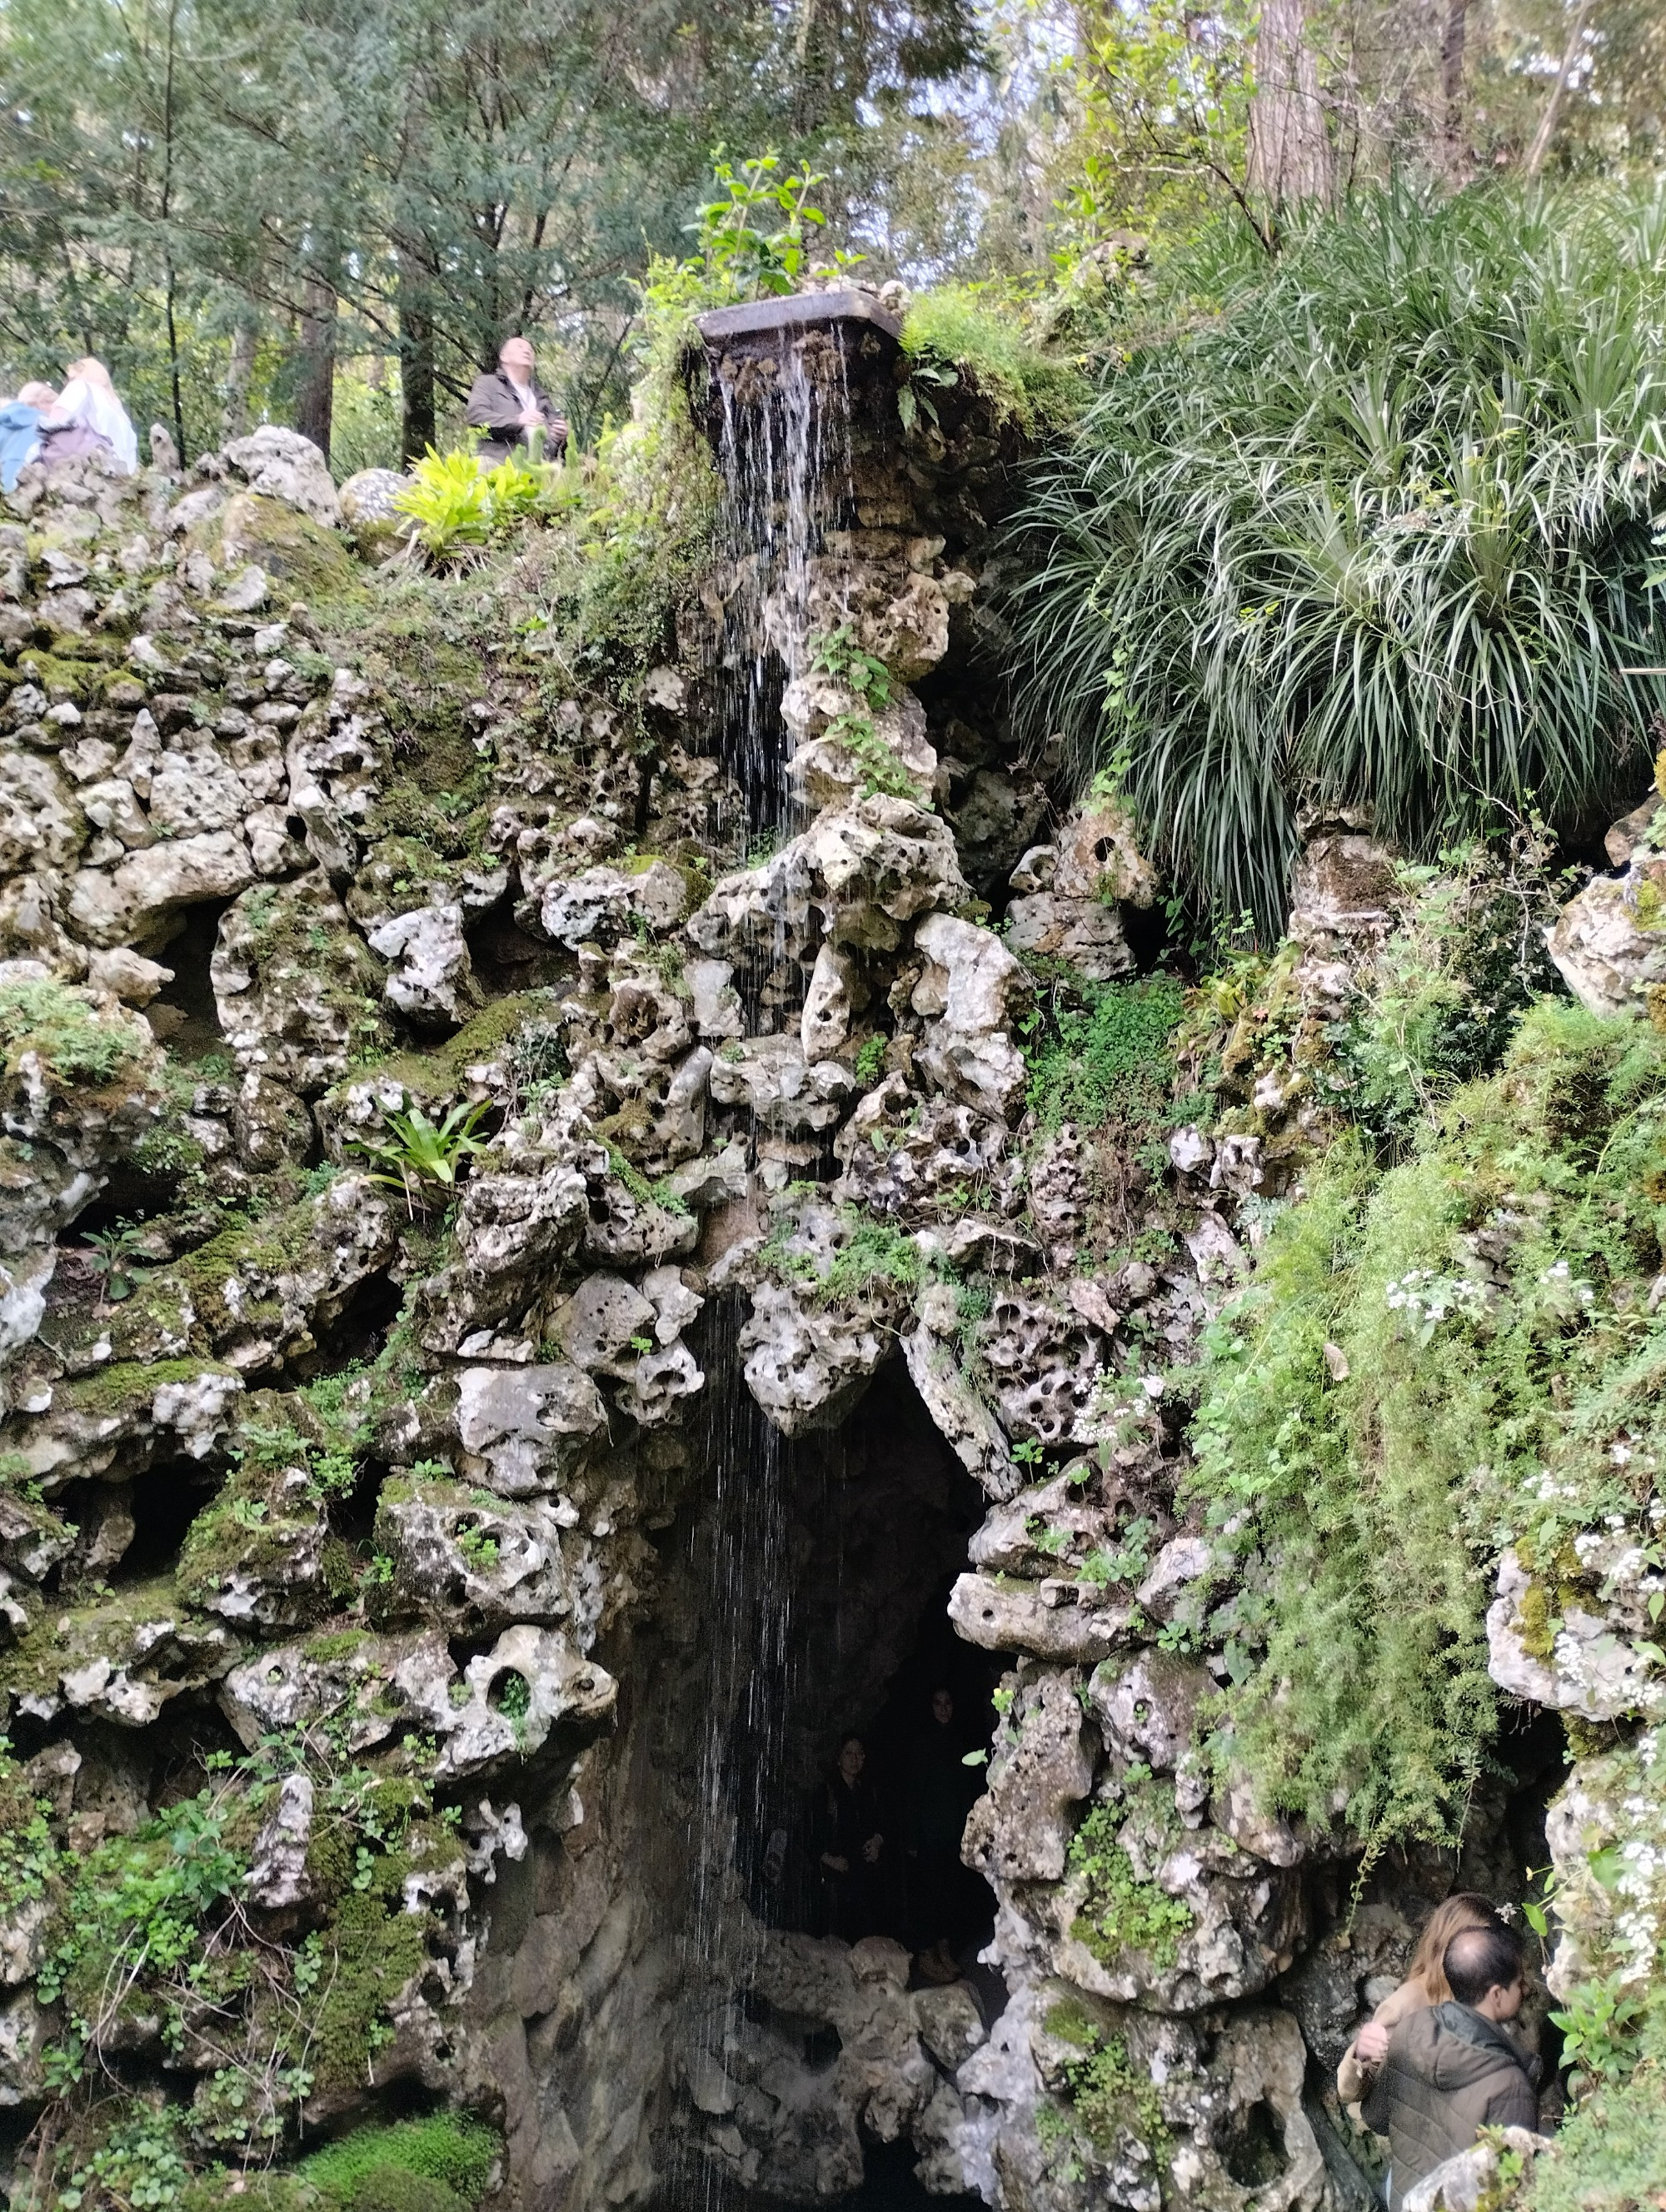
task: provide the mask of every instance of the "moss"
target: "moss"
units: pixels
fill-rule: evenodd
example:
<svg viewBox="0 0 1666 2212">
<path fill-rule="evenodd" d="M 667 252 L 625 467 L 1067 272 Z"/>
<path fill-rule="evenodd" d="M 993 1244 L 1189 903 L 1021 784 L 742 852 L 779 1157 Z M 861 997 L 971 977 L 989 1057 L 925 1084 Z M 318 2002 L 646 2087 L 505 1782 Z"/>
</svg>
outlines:
<svg viewBox="0 0 1666 2212">
<path fill-rule="evenodd" d="M 558 1011 L 561 994 L 550 990 L 538 989 L 499 998 L 446 1042 L 426 1052 L 402 1052 L 366 1062 L 326 1097 L 326 1109 L 349 1085 L 371 1080 L 398 1082 L 415 1102 L 426 1105 L 457 1096 L 466 1066 L 494 1060 L 527 1022 L 551 1023 Z"/>
<path fill-rule="evenodd" d="M 502 2153 L 502 2138 L 480 2122 L 444 2112 L 385 2127 L 362 2129 L 302 2162 L 300 2174 L 333 2212 L 370 2212 L 374 2203 L 392 2207 L 403 2200 L 368 2192 L 387 2189 L 391 2176 L 404 2177 L 444 2190 L 452 2203 L 474 2207 L 483 2197 Z M 413 2211 L 420 2200 L 408 2199 Z"/>
<path fill-rule="evenodd" d="M 90 705 L 94 672 L 85 665 L 31 647 L 18 656 L 19 673 L 40 689 L 52 704 L 71 703 L 80 708 Z"/>
<path fill-rule="evenodd" d="M 190 1383 L 207 1375 L 231 1376 L 234 1369 L 196 1358 L 164 1360 L 110 1363 L 88 1375 L 55 1386 L 55 1406 L 88 1416 L 123 1415 L 149 1405 L 158 1389 L 167 1385 Z"/>
<path fill-rule="evenodd" d="M 216 514 L 198 524 L 189 534 L 191 544 L 231 558 L 255 562 L 310 607 L 325 600 L 347 605 L 362 586 L 362 572 L 336 532 L 316 523 L 282 501 L 245 490 L 234 495 Z"/>
<path fill-rule="evenodd" d="M 129 1012 L 108 1013 L 92 995 L 75 987 L 40 980 L 0 984 L 0 1043 L 3 1043 L 5 1073 L 15 1079 L 25 1055 L 32 1055 L 60 1089 L 103 1092 L 118 1085 L 144 1058 L 149 1032 Z"/>
<path fill-rule="evenodd" d="M 374 1861 L 365 1888 L 348 1890 L 323 1933 L 325 1970 L 315 2015 L 313 2066 L 319 2090 L 361 2089 L 371 2071 L 375 2054 L 389 2040 L 386 2010 L 427 1962 L 428 1917 L 402 1911 L 402 1885 L 411 1862 L 405 1852 L 392 1852 Z"/>
<path fill-rule="evenodd" d="M 901 346 L 909 362 L 930 372 L 921 387 L 931 398 L 944 371 L 964 379 L 990 404 L 998 421 L 1012 422 L 1025 436 L 1069 422 L 1090 397 L 1087 385 L 1075 370 L 1044 350 L 1027 331 L 1020 308 L 993 288 L 949 286 L 915 295 L 904 319 Z"/>
</svg>

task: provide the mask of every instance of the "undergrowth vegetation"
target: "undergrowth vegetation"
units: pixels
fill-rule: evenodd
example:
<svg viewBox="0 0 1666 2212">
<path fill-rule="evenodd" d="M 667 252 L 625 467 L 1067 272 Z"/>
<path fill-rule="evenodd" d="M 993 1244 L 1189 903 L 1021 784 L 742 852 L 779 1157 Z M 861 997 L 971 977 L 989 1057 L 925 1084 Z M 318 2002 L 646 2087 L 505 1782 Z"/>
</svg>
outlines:
<svg viewBox="0 0 1666 2212">
<path fill-rule="evenodd" d="M 1666 1322 L 1650 1310 L 1666 1231 L 1666 1040 L 1647 1025 L 1614 1024 L 1547 1000 L 1529 1013 L 1498 1073 L 1461 1087 L 1427 1116 L 1407 1158 L 1383 1172 L 1359 1134 L 1341 1136 L 1308 1170 L 1306 1197 L 1273 1222 L 1252 1282 L 1210 1331 L 1200 1370 L 1194 1486 L 1237 1585 L 1211 1620 L 1235 1678 L 1225 1757 L 1249 1766 L 1270 1801 L 1322 1822 L 1342 1815 L 1372 1853 L 1396 1838 L 1454 1838 L 1495 1727 L 1483 1618 L 1491 1594 L 1490 1563 L 1507 1544 L 1573 1589 L 1583 1532 L 1621 1528 L 1651 1547 Z"/>
<path fill-rule="evenodd" d="M 1035 736 L 1065 731 L 1084 778 L 1114 759 L 1159 855 L 1219 913 L 1250 911 L 1276 936 L 1302 802 L 1371 804 L 1380 827 L 1422 855 L 1441 837 L 1539 809 L 1559 830 L 1587 827 L 1646 757 L 1650 722 L 1666 703 L 1666 645 L 1652 522 L 1666 444 L 1656 368 L 1666 331 L 1666 199 L 1655 191 L 1532 197 L 1487 185 L 1439 203 L 1388 190 L 1295 229 L 1272 261 L 1232 232 L 1205 233 L 1171 267 L 1154 297 L 1132 295 L 1123 341 L 1073 444 L 1041 465 L 1009 538 L 1014 618 L 1028 665 L 1022 708 Z"/>
</svg>

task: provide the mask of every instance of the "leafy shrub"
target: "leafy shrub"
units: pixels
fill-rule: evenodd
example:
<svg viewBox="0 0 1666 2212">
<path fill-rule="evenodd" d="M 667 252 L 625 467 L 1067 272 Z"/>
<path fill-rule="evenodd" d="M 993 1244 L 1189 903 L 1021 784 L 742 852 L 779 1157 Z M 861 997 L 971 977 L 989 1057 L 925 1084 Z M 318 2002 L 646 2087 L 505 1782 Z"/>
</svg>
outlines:
<svg viewBox="0 0 1666 2212">
<path fill-rule="evenodd" d="M 1056 1012 L 1050 1037 L 1040 1018 L 1031 1034 L 1029 1108 L 1049 1130 L 1069 1120 L 1096 1129 L 1114 1115 L 1127 1123 L 1152 1119 L 1165 1111 L 1175 1067 L 1174 1039 L 1183 1011 L 1184 988 L 1175 977 L 1158 975 L 1139 981 L 1085 988 L 1085 1009 Z"/>
<path fill-rule="evenodd" d="M 714 159 L 714 196 L 699 208 L 696 229 L 700 273 L 708 283 L 738 300 L 791 295 L 808 270 L 808 231 L 825 225 L 825 214 L 811 202 L 811 194 L 830 179 L 809 169 L 783 172 L 780 157 L 772 151 L 742 161 L 737 169 L 720 146 Z M 863 258 L 838 248 L 831 258 L 841 269 Z"/>
<path fill-rule="evenodd" d="M 1501 185 L 1439 202 L 1389 190 L 1294 230 L 1276 259 L 1206 239 L 1133 325 L 1073 447 L 1041 465 L 1009 538 L 1015 622 L 1027 665 L 1019 696 L 1033 734 L 1066 731 L 1085 780 L 1113 751 L 1126 753 L 1128 793 L 1163 857 L 1219 914 L 1249 910 L 1275 933 L 1284 904 L 1298 799 L 1373 806 L 1379 828 L 1420 854 L 1457 829 L 1487 828 L 1538 805 L 1555 828 L 1578 825 L 1640 785 L 1666 642 L 1650 530 L 1666 434 L 1654 388 L 1666 300 L 1666 226 L 1652 193 L 1527 198 Z"/>
<path fill-rule="evenodd" d="M 1662 2014 L 1650 2033 L 1642 2063 L 1623 2082 L 1604 2083 L 1581 2100 L 1562 2126 L 1554 2152 L 1533 2162 L 1523 2212 L 1633 2212 L 1657 2199 L 1666 2140 L 1666 2014 Z"/>
<path fill-rule="evenodd" d="M 1227 1698 L 1226 1759 L 1247 1765 L 1265 1799 L 1329 1824 L 1341 1813 L 1373 1851 L 1400 1838 L 1454 1840 L 1496 1723 L 1484 1627 L 1491 1559 L 1507 1543 L 1560 1577 L 1583 1529 L 1634 1528 L 1642 1543 L 1655 1540 L 1646 1513 L 1661 1450 L 1666 1320 L 1647 1310 L 1666 1225 L 1661 1131 L 1666 1123 L 1666 1040 L 1644 1024 L 1608 1022 L 1548 1001 L 1530 1012 L 1498 1073 L 1458 1089 L 1424 1121 L 1412 1157 L 1384 1174 L 1356 1137 L 1337 1140 L 1308 1174 L 1308 1196 L 1272 1222 L 1252 1283 L 1207 1334 L 1200 1370 L 1194 1489 L 1206 1506 L 1230 1590 L 1212 1619 L 1236 1685 Z"/>
<path fill-rule="evenodd" d="M 414 540 L 436 563 L 453 565 L 482 551 L 488 544 L 529 520 L 546 517 L 574 504 L 577 497 L 576 473 L 558 465 L 530 462 L 514 452 L 491 468 L 483 468 L 472 447 L 442 455 L 431 450 L 412 468 L 412 483 L 398 495 L 394 505 L 415 522 Z"/>
</svg>

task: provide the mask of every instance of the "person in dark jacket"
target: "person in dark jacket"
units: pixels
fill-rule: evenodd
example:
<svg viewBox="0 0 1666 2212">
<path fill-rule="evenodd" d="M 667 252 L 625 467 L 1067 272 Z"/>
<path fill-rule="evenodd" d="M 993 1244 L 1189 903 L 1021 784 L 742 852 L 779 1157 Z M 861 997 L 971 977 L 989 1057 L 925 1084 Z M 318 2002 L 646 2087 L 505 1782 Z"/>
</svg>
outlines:
<svg viewBox="0 0 1666 2212">
<path fill-rule="evenodd" d="M 824 1809 L 821 1819 L 819 1863 L 827 1888 L 830 1932 L 849 1943 L 882 1931 L 884 1837 L 880 1828 L 877 1795 L 871 1781 L 865 1778 L 866 1750 L 860 1738 L 849 1734 L 841 1742 L 836 1764 L 826 1778 Z"/>
<path fill-rule="evenodd" d="M 542 430 L 544 459 L 559 459 L 566 444 L 569 427 L 552 400 L 536 380 L 534 349 L 526 337 L 516 336 L 507 340 L 500 350 L 498 370 L 481 374 L 471 386 L 465 414 L 466 423 L 486 431 L 477 451 L 489 466 L 503 461 L 514 451 L 528 455 L 532 434 Z"/>
<path fill-rule="evenodd" d="M 913 1747 L 908 1802 L 907 1853 L 913 1942 L 922 1979 L 939 1984 L 955 1980 L 960 1972 L 955 1953 L 966 1931 L 968 1878 L 959 1856 L 967 1814 L 980 1790 L 977 1778 L 964 1764 L 952 1692 L 941 1685 L 932 1692 L 930 1723 Z"/>
<path fill-rule="evenodd" d="M 1363 2106 L 1365 2124 L 1390 2139 L 1389 2212 L 1399 2212 L 1408 2192 L 1443 2162 L 1473 2146 L 1481 2127 L 1515 2125 L 1536 2129 L 1538 2101 L 1526 2060 L 1503 2026 L 1518 2014 L 1525 1990 L 1520 1942 L 1508 1927 L 1497 1926 L 1466 1929 L 1451 1938 L 1442 1965 L 1452 1999 L 1410 2012 L 1395 2027 L 1378 2076 Z"/>
</svg>

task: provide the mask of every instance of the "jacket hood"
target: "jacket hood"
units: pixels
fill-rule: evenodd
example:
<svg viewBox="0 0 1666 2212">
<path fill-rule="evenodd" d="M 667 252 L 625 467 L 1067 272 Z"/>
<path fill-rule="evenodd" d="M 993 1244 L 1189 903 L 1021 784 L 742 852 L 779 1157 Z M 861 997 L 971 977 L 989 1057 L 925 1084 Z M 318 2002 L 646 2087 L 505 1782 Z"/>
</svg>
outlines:
<svg viewBox="0 0 1666 2212">
<path fill-rule="evenodd" d="M 1502 2030 L 1468 2008 L 1454 2002 L 1422 2009 L 1408 2017 L 1404 2029 L 1401 2061 L 1406 2070 L 1447 2095 L 1509 2068 L 1525 2072 L 1525 2060 Z"/>
</svg>

